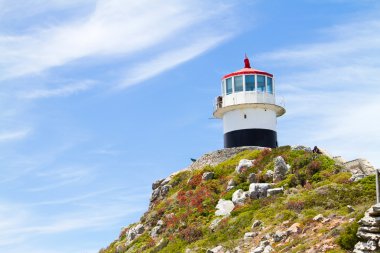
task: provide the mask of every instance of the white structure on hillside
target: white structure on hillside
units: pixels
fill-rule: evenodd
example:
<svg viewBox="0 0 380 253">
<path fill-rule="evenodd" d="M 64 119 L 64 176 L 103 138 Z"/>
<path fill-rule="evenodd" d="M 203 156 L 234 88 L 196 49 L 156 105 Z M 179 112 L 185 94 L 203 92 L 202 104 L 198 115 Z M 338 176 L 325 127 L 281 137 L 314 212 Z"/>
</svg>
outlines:
<svg viewBox="0 0 380 253">
<path fill-rule="evenodd" d="M 277 117 L 282 116 L 285 112 L 284 108 L 276 104 L 275 97 L 275 86 L 273 74 L 251 68 L 249 60 L 246 56 L 244 61 L 246 66 L 242 69 L 226 75 L 222 79 L 222 95 L 217 97 L 215 110 L 213 114 L 216 118 L 223 119 L 224 133 L 224 147 L 227 148 L 243 146 L 257 146 L 274 148 L 278 146 L 276 126 L 277 124 Z"/>
</svg>

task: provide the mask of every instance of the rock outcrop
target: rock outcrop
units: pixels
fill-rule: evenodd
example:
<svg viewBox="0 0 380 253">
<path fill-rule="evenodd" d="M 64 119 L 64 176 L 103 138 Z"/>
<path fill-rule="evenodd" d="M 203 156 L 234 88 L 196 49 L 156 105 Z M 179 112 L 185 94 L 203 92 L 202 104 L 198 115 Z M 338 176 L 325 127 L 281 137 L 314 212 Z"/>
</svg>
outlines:
<svg viewBox="0 0 380 253">
<path fill-rule="evenodd" d="M 227 148 L 208 153 L 202 156 L 189 166 L 188 169 L 192 170 L 199 169 L 200 169 L 208 165 L 213 166 L 214 166 L 230 158 L 243 151 L 248 150 L 262 150 L 265 148 L 261 147 L 249 146 L 251 147 L 243 147 Z"/>
<path fill-rule="evenodd" d="M 343 166 L 345 171 L 349 172 L 353 175 L 352 176 L 350 180 L 354 182 L 363 178 L 366 176 L 375 174 L 376 170 L 374 166 L 370 164 L 370 162 L 364 159 L 360 158 L 354 160 L 343 163 L 342 166 Z"/>
<path fill-rule="evenodd" d="M 271 188 L 271 184 L 267 183 L 251 183 L 249 187 L 249 195 L 251 199 L 256 199 L 263 198 L 267 197 L 267 190 Z"/>
<path fill-rule="evenodd" d="M 355 245 L 354 253 L 363 253 L 376 252 L 380 252 L 380 204 L 377 204 L 368 209 L 363 218 L 359 222 L 360 226 L 358 230 L 357 235 L 360 241 Z"/>
<path fill-rule="evenodd" d="M 279 182 L 284 179 L 285 179 L 288 168 L 283 157 L 279 156 L 275 158 L 274 163 L 273 181 L 275 183 Z"/>
</svg>

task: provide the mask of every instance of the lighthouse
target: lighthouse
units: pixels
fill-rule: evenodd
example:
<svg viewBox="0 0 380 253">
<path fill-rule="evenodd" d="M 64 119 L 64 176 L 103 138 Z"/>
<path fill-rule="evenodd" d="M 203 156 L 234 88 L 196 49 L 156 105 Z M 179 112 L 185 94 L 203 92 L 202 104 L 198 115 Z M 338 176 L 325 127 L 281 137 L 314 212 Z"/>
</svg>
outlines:
<svg viewBox="0 0 380 253">
<path fill-rule="evenodd" d="M 251 68 L 247 55 L 244 60 L 244 68 L 226 75 L 222 77 L 221 86 L 222 94 L 216 98 L 214 117 L 219 118 L 223 120 L 224 137 L 224 147 L 227 148 L 245 146 L 257 146 L 273 148 L 278 147 L 276 126 L 277 124 L 277 118 L 285 114 L 285 109 L 276 104 L 275 93 L 276 90 L 274 76 L 267 72 Z"/>
</svg>

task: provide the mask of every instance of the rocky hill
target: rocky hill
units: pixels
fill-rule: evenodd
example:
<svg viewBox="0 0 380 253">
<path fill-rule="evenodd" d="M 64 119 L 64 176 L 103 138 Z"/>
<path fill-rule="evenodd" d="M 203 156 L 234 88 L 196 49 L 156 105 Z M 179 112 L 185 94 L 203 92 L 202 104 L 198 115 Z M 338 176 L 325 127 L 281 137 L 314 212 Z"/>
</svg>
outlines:
<svg viewBox="0 0 380 253">
<path fill-rule="evenodd" d="M 165 252 L 169 253 L 186 252 L 230 253 L 249 252 L 255 253 L 266 252 L 352 252 L 356 244 L 355 252 L 378 252 L 380 235 L 380 206 L 370 207 L 375 203 L 376 195 L 374 169 L 368 162 L 362 159 L 346 162 L 340 157 L 332 157 L 321 149 L 314 153 L 310 148 L 299 146 L 295 147 L 286 146 L 273 149 L 250 147 L 223 149 L 203 156 L 186 169 L 173 174 L 166 178 L 153 183 L 149 209 L 138 222 L 122 229 L 118 238 L 107 247 L 98 251 L 104 253 Z"/>
</svg>

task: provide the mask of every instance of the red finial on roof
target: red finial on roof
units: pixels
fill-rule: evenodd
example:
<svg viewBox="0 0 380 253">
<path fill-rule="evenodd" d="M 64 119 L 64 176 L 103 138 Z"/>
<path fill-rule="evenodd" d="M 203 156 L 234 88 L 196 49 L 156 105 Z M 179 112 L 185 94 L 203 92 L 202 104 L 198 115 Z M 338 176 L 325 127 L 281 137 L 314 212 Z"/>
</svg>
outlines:
<svg viewBox="0 0 380 253">
<path fill-rule="evenodd" d="M 245 55 L 245 60 L 244 58 L 245 67 L 243 68 L 251 68 L 249 59 L 248 58 L 246 54 Z"/>
</svg>

